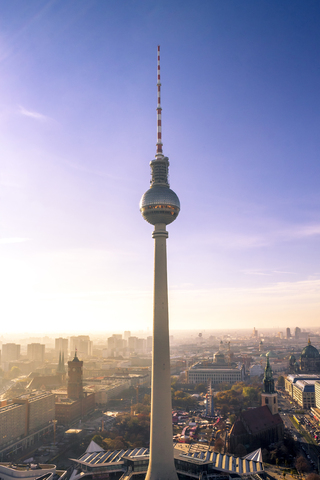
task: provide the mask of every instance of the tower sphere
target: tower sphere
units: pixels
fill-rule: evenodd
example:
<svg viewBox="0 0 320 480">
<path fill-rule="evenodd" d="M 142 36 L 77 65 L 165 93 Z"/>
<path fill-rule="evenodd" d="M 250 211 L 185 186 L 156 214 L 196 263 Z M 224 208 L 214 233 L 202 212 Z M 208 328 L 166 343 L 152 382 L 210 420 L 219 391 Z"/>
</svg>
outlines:
<svg viewBox="0 0 320 480">
<path fill-rule="evenodd" d="M 180 209 L 180 204 L 179 199 L 173 190 L 166 186 L 155 185 L 150 188 L 147 191 L 142 197 L 140 201 L 140 210 L 142 215 L 146 221 L 153 225 L 160 223 L 166 224 L 167 225 L 173 222 L 178 216 Z"/>
</svg>

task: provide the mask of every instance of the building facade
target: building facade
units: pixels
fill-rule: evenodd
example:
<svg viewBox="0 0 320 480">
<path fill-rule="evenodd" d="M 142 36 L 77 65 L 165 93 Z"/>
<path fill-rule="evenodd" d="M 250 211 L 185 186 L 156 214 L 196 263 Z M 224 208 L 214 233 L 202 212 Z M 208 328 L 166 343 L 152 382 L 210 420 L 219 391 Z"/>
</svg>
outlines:
<svg viewBox="0 0 320 480">
<path fill-rule="evenodd" d="M 227 383 L 231 385 L 244 380 L 245 372 L 244 366 L 240 367 L 233 363 L 225 361 L 225 356 L 220 350 L 214 354 L 212 363 L 207 362 L 205 363 L 197 363 L 189 368 L 187 372 L 187 382 L 192 384 L 203 383 L 207 383 L 211 381 L 212 386 L 222 383 Z"/>
<path fill-rule="evenodd" d="M 64 354 L 63 355 L 66 360 L 68 357 L 68 344 L 69 342 L 67 338 L 64 338 L 60 337 L 55 339 L 55 355 L 58 360 L 60 354 Z"/>
<path fill-rule="evenodd" d="M 38 363 L 44 363 L 45 359 L 45 346 L 44 344 L 36 343 L 32 343 L 27 345 L 27 356 L 29 360 L 34 361 Z"/>
<path fill-rule="evenodd" d="M 312 408 L 316 406 L 316 382 L 320 380 L 320 375 L 294 374 L 289 374 L 285 379 L 285 391 L 303 408 Z"/>
<path fill-rule="evenodd" d="M 2 344 L 2 351 L 1 360 L 3 364 L 11 362 L 9 361 L 14 361 L 19 360 L 20 356 L 20 350 L 21 346 L 17 344 L 13 343 Z"/>
<path fill-rule="evenodd" d="M 0 449 L 27 434 L 27 427 L 26 423 L 27 417 L 27 406 L 24 404 L 13 403 L 6 406 L 0 408 Z"/>
<path fill-rule="evenodd" d="M 70 352 L 74 352 L 77 351 L 78 355 L 82 358 L 86 358 L 92 355 L 92 351 L 93 343 L 90 339 L 90 337 L 86 335 L 81 335 L 79 336 L 74 336 L 70 337 Z"/>
</svg>

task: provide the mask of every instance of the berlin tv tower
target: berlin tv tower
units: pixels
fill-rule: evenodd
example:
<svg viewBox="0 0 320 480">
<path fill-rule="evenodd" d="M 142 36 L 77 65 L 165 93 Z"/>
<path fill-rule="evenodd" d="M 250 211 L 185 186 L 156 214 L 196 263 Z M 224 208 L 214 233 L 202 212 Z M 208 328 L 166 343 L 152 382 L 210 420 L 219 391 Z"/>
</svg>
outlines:
<svg viewBox="0 0 320 480">
<path fill-rule="evenodd" d="M 158 46 L 157 83 L 158 100 L 157 105 L 157 139 L 155 159 L 150 162 L 151 170 L 151 186 L 142 197 L 140 203 L 140 210 L 145 220 L 155 227 L 152 235 L 155 240 L 154 261 L 154 297 L 153 322 L 152 379 L 151 412 L 150 439 L 150 449 L 149 466 L 145 480 L 178 480 L 174 464 L 173 445 L 171 386 L 168 314 L 167 264 L 166 251 L 166 240 L 169 236 L 165 226 L 174 221 L 180 212 L 180 203 L 176 194 L 169 188 L 168 177 L 168 171 L 169 163 L 168 158 L 163 155 L 162 146 L 161 113 L 160 46 Z"/>
</svg>

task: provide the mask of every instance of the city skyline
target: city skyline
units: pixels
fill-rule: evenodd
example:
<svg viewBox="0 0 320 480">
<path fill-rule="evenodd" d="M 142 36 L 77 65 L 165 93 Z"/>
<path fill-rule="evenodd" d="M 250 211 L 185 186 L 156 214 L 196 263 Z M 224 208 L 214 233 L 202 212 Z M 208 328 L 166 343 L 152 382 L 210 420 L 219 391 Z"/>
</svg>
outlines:
<svg viewBox="0 0 320 480">
<path fill-rule="evenodd" d="M 170 182 L 178 193 L 184 209 L 170 232 L 168 259 L 170 322 L 172 330 L 183 329 L 245 328 L 317 326 L 320 304 L 319 237 L 320 233 L 319 146 L 319 40 L 318 22 L 320 7 L 315 1 L 274 3 L 245 1 L 240 4 L 233 1 L 192 3 L 178 1 L 144 5 L 129 1 L 104 3 L 93 1 L 64 1 L 31 1 L 26 5 L 1 2 L 0 36 L 1 80 L 1 166 L 0 281 L 2 296 L 0 312 L 5 324 L 3 333 L 14 331 L 45 332 L 97 331 L 109 330 L 152 329 L 152 252 L 147 225 L 142 222 L 137 204 L 150 176 L 145 164 L 151 160 L 156 145 L 155 47 L 161 43 L 162 67 L 163 144 L 172 166 Z"/>
</svg>

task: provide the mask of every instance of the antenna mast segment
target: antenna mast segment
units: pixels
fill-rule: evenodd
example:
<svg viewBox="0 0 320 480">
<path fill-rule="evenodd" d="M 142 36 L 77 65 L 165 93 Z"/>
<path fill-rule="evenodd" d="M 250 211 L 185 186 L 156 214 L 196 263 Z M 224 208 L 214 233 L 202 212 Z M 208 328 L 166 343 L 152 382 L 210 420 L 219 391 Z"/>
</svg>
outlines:
<svg viewBox="0 0 320 480">
<path fill-rule="evenodd" d="M 162 145 L 163 147 L 162 140 L 162 127 L 161 114 L 162 110 L 161 105 L 161 92 L 160 71 L 160 46 L 158 46 L 157 53 L 158 53 L 157 60 L 157 134 L 156 153 L 155 157 L 161 157 L 163 156 Z"/>
</svg>

